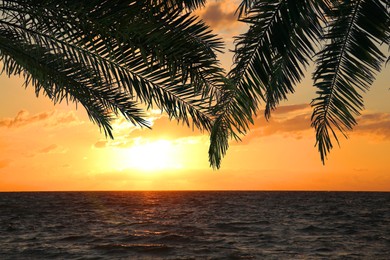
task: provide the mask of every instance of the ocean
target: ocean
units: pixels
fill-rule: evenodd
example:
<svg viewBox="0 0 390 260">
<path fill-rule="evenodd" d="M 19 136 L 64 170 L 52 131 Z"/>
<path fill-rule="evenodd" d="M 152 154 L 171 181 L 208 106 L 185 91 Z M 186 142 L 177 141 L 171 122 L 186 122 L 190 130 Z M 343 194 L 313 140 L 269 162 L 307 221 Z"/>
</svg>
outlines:
<svg viewBox="0 0 390 260">
<path fill-rule="evenodd" d="M 0 193 L 0 259 L 174 259 L 390 259 L 390 193 L 360 192 L 244 192 L 212 191 L 164 192 L 146 191 L 144 192 L 50 192 Z"/>
</svg>

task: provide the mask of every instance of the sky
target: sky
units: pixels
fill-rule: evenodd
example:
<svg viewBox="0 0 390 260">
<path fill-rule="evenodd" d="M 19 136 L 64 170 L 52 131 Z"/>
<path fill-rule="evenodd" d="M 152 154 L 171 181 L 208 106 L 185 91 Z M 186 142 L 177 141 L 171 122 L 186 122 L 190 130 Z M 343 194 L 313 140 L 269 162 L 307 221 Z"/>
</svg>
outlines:
<svg viewBox="0 0 390 260">
<path fill-rule="evenodd" d="M 107 139 L 97 126 L 90 122 L 82 106 L 77 107 L 73 104 L 53 104 L 47 97 L 35 95 L 33 87 L 23 88 L 23 78 L 0 76 L 0 187 L 0 191 L 116 190 L 299 190 L 390 191 L 390 90 L 390 69 L 388 64 L 378 76 L 370 91 L 364 94 L 365 108 L 358 120 L 358 125 L 348 136 L 348 140 L 341 137 L 341 146 L 333 149 L 324 166 L 316 149 L 314 131 L 310 126 L 311 108 L 309 104 L 316 93 L 310 77 L 312 69 L 308 70 L 307 76 L 296 88 L 296 92 L 276 110 L 268 123 L 260 113 L 249 133 L 239 142 L 231 141 L 227 156 L 223 159 L 220 171 L 209 168 L 208 157 L 209 138 L 207 134 L 198 132 L 169 120 L 167 116 L 156 110 L 149 111 L 148 117 L 153 126 L 152 130 L 138 128 L 119 117 L 113 124 L 115 140 Z M 197 13 L 203 19 L 223 38 L 226 44 L 226 50 L 233 49 L 233 36 L 246 30 L 246 26 L 235 21 L 234 12 L 237 5 L 234 1 L 222 0 L 215 2 L 209 1 L 208 5 Z M 232 53 L 220 54 L 222 65 L 228 70 L 232 63 Z"/>
</svg>

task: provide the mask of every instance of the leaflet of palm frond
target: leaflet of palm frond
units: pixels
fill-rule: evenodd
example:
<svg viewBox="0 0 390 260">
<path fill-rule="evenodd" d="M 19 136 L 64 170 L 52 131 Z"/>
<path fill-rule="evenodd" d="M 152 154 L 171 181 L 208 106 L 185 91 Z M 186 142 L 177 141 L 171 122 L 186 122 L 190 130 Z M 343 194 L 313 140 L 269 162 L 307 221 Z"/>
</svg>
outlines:
<svg viewBox="0 0 390 260">
<path fill-rule="evenodd" d="M 22 8 L 18 5 L 10 7 L 5 5 L 1 6 L 6 16 L 0 23 L 5 28 L 16 30 L 21 39 L 31 45 L 35 44 L 47 49 L 52 53 L 74 61 L 93 71 L 108 86 L 119 86 L 129 94 L 131 98 L 137 99 L 149 106 L 156 104 L 162 109 L 167 111 L 169 115 L 188 124 L 189 122 L 188 115 L 192 116 L 193 124 L 202 129 L 210 129 L 210 116 L 204 106 L 204 95 L 200 97 L 193 89 L 192 82 L 183 82 L 183 76 L 178 73 L 174 74 L 164 66 L 154 60 L 150 54 L 146 54 L 136 46 L 131 45 L 131 42 L 97 33 L 93 26 L 101 26 L 98 22 L 88 20 L 85 24 L 64 6 L 58 10 L 66 9 L 64 15 L 57 14 L 59 22 L 50 23 L 50 19 L 54 18 L 54 11 L 47 6 L 45 14 L 52 14 L 43 19 L 39 14 L 43 11 L 36 11 L 34 5 L 30 8 L 28 1 L 19 1 L 14 2 L 21 2 L 29 8 Z M 208 74 L 207 67 L 213 71 L 214 69 L 205 62 L 206 69 L 201 72 Z M 189 62 L 188 67 L 194 66 L 190 63 L 197 64 L 198 60 L 193 56 L 194 60 Z M 170 47 L 174 48 L 181 48 L 182 41 Z M 200 30 L 201 36 L 211 37 L 208 33 Z M 199 38 L 199 45 L 208 45 Z M 45 1 L 52 4 L 57 1 Z M 153 31 L 148 35 L 153 38 Z M 61 27 L 64 23 L 68 27 Z M 200 62 L 207 59 L 203 57 Z M 66 22 L 64 17 L 69 18 Z M 216 62 L 214 58 L 213 67 Z M 204 54 L 200 53 L 200 58 Z M 211 78 L 211 75 L 206 75 Z"/>
<path fill-rule="evenodd" d="M 389 20 L 387 24 L 388 24 L 387 27 L 388 28 L 387 33 L 388 36 L 386 42 L 388 46 L 388 53 L 390 53 L 390 18 L 389 16 Z M 390 54 L 387 58 L 385 66 L 386 65 L 387 67 L 387 65 L 390 61 Z M 390 7 L 388 7 L 389 13 L 390 11 Z"/>
<path fill-rule="evenodd" d="M 305 69 L 315 52 L 315 48 L 314 44 L 322 37 L 322 30 L 320 22 L 326 19 L 321 15 L 323 7 L 312 1 L 304 1 L 280 0 L 278 1 L 270 1 L 264 2 L 260 1 L 251 3 L 251 8 L 244 12 L 245 16 L 240 17 L 241 20 L 251 25 L 247 33 L 238 38 L 237 42 L 235 67 L 232 71 L 231 75 L 239 80 L 238 87 L 252 89 L 250 93 L 253 101 L 256 102 L 261 98 L 266 102 L 265 114 L 267 118 L 280 101 L 287 98 L 287 94 L 294 92 L 295 85 L 302 79 Z"/>
<path fill-rule="evenodd" d="M 155 5 L 162 5 L 164 6 L 166 10 L 181 10 L 185 9 L 189 11 L 192 11 L 199 8 L 204 6 L 206 2 L 206 0 L 149 0 Z"/>
<path fill-rule="evenodd" d="M 247 14 L 256 3 L 260 1 L 256 0 L 242 0 L 238 7 L 236 11 L 237 14 L 238 12 L 238 17 L 242 17 L 247 15 Z"/>
<path fill-rule="evenodd" d="M 240 140 L 240 136 L 246 133 L 250 123 L 253 124 L 253 120 L 250 116 L 253 109 L 253 103 L 248 103 L 245 95 L 240 94 L 234 86 L 233 81 L 229 79 L 225 79 L 223 95 L 219 96 L 217 104 L 213 111 L 215 119 L 212 127 L 210 136 L 209 157 L 210 166 L 216 169 L 220 168 L 221 160 L 226 154 L 229 144 L 230 139 Z"/>
<path fill-rule="evenodd" d="M 356 1 L 335 1 L 333 7 L 327 14 L 329 21 L 329 30 L 325 36 L 327 43 L 318 54 L 316 62 L 317 66 L 313 76 L 317 90 L 318 97 L 313 100 L 312 105 L 314 109 L 312 116 L 312 125 L 316 131 L 316 142 L 323 162 L 333 146 L 332 139 L 338 141 L 336 131 L 340 132 L 346 137 L 347 131 L 352 129 L 356 123 L 355 116 L 359 115 L 363 107 L 362 93 L 369 89 L 375 77 L 375 73 L 380 71 L 381 65 L 386 58 L 377 46 L 384 41 L 389 45 L 388 38 L 389 30 L 386 25 L 389 18 L 389 13 L 385 6 L 387 1 L 373 0 L 360 0 Z"/>
<path fill-rule="evenodd" d="M 199 74 L 199 70 L 204 67 L 211 68 L 215 71 L 221 71 L 217 66 L 215 51 L 220 50 L 222 43 L 210 33 L 210 29 L 202 23 L 197 21 L 189 14 L 182 15 L 180 12 L 171 13 L 167 15 L 158 12 L 151 17 L 144 15 L 134 18 L 133 16 L 129 17 L 130 20 L 123 23 L 115 28 L 116 32 L 126 31 L 129 38 L 123 40 L 124 42 L 137 43 L 137 48 L 147 56 L 152 56 L 152 61 L 155 59 L 165 66 L 169 66 L 174 75 L 179 71 L 184 71 L 183 75 L 191 74 L 193 78 Z M 180 48 L 174 48 L 174 46 L 180 46 Z M 154 37 L 147 37 L 152 34 Z M 135 32 L 130 34 L 128 32 Z"/>
<path fill-rule="evenodd" d="M 321 6 L 312 1 L 279 0 L 271 1 L 243 1 L 238 10 L 240 20 L 250 25 L 249 30 L 244 34 L 236 38 L 236 45 L 233 68 L 227 76 L 232 80 L 234 87 L 231 103 L 235 103 L 235 110 L 229 103 L 230 109 L 226 110 L 233 114 L 232 118 L 240 119 L 233 123 L 233 127 L 223 127 L 219 130 L 215 127 L 215 131 L 221 131 L 227 129 L 244 133 L 248 130 L 249 123 L 253 121 L 253 117 L 257 112 L 261 99 L 267 103 L 265 113 L 268 118 L 271 112 L 281 100 L 286 98 L 288 93 L 293 92 L 295 84 L 301 80 L 306 66 L 314 54 L 313 42 L 322 36 L 322 29 L 320 23 L 324 18 L 321 14 Z M 216 155 L 215 158 L 221 158 L 221 155 Z M 221 122 L 229 122 L 229 120 L 221 120 Z M 211 145 L 215 145 L 211 139 Z M 218 151 L 216 148 L 210 151 Z M 224 117 L 223 113 L 219 115 Z"/>
<path fill-rule="evenodd" d="M 214 96 L 215 92 L 220 92 L 223 71 L 220 67 L 215 55 L 215 51 L 220 51 L 222 44 L 219 40 L 212 35 L 210 30 L 202 22 L 196 22 L 194 17 L 189 16 L 189 14 L 184 15 L 180 15 L 177 13 L 155 20 L 151 27 L 153 35 L 157 35 L 158 43 L 142 42 L 142 46 L 151 46 L 149 49 L 155 51 L 161 48 L 163 55 L 156 55 L 161 57 L 160 62 L 163 66 L 168 66 L 169 70 L 174 74 L 181 73 L 184 82 L 188 77 L 195 91 L 200 91 L 205 96 Z M 161 32 L 152 28 L 159 28 L 163 19 L 167 20 Z M 148 35 L 151 33 L 139 33 L 136 35 Z M 140 26 L 135 25 L 135 28 L 139 28 Z M 162 63 L 164 60 L 169 62 Z M 173 46 L 179 46 L 174 49 Z"/>
<path fill-rule="evenodd" d="M 28 45 L 25 43 L 20 43 L 17 38 L 12 38 L 13 35 L 2 30 L 0 34 L 1 61 L 3 62 L 3 69 L 8 76 L 23 74 L 26 86 L 32 84 L 35 88 L 37 96 L 40 92 L 46 95 L 56 103 L 63 101 L 81 103 L 85 108 L 91 120 L 104 130 L 105 134 L 112 137 L 111 127 L 112 113 L 121 114 L 134 124 L 143 127 L 149 127 L 149 122 L 144 119 L 145 115 L 141 109 L 137 108 L 137 103 L 132 100 L 127 94 L 112 86 L 107 86 L 95 72 L 71 60 L 67 60 L 64 56 L 52 54 L 45 48 L 35 45 Z"/>
<path fill-rule="evenodd" d="M 183 14 L 179 11 L 167 14 L 151 7 L 146 8 L 142 1 L 135 1 L 130 5 L 123 1 L 94 1 L 100 3 L 98 9 L 89 3 L 76 1 L 66 4 L 69 9 L 67 14 L 59 17 L 57 9 L 50 15 L 46 15 L 46 21 L 40 17 L 36 18 L 52 31 L 59 31 L 74 18 L 73 24 L 77 24 L 80 19 L 88 22 L 89 28 L 85 28 L 77 34 L 73 33 L 76 38 L 86 41 L 99 37 L 105 41 L 115 38 L 109 45 L 109 51 L 119 49 L 140 51 L 147 63 L 157 62 L 162 66 L 167 67 L 172 74 L 181 74 L 184 82 L 189 78 L 196 90 L 202 90 L 207 95 L 209 91 L 218 91 L 218 79 L 223 74 L 215 55 L 215 51 L 220 51 L 222 45 L 221 41 L 212 34 L 209 28 L 189 14 Z M 29 8 L 39 15 L 47 6 L 38 1 L 36 5 L 28 4 Z M 60 20 L 58 26 L 52 23 L 54 19 Z M 90 31 L 95 32 L 91 35 Z M 72 9 L 76 10 L 75 14 Z"/>
<path fill-rule="evenodd" d="M 118 2 L 122 5 L 114 9 L 116 1 L 102 2 L 97 9 L 95 5 L 83 4 L 77 1 L 61 9 L 65 9 L 65 15 L 59 15 L 56 8 L 50 16 L 47 5 L 43 5 L 39 0 L 36 4 L 23 1 L 23 12 L 27 12 L 31 22 L 35 14 L 37 26 L 44 24 L 50 31 L 59 32 L 58 38 L 62 36 L 64 24 L 69 24 L 73 18 L 73 24 L 77 24 L 81 20 L 86 21 L 90 28 L 85 28 L 81 31 L 71 33 L 75 38 L 84 41 L 89 41 L 95 37 L 108 39 L 112 38 L 116 39 L 108 45 L 108 51 L 115 50 L 119 52 L 124 49 L 136 51 L 140 51 L 146 62 L 154 63 L 155 59 L 159 59 L 160 66 L 168 66 L 174 75 L 178 70 L 182 73 L 184 80 L 190 74 L 193 83 L 202 84 L 209 86 L 215 83 L 215 77 L 210 77 L 211 72 L 222 73 L 213 51 L 221 48 L 221 42 L 212 35 L 203 23 L 195 21 L 194 17 L 190 17 L 189 14 L 181 15 L 177 12 L 168 16 L 152 12 L 152 8 L 147 9 L 138 1 L 130 7 L 123 6 L 122 0 Z M 45 16 L 40 15 L 46 9 Z M 75 14 L 72 9 L 78 10 Z M 122 17 L 119 21 L 117 17 Z M 205 75 L 210 76 L 205 79 Z"/>
</svg>

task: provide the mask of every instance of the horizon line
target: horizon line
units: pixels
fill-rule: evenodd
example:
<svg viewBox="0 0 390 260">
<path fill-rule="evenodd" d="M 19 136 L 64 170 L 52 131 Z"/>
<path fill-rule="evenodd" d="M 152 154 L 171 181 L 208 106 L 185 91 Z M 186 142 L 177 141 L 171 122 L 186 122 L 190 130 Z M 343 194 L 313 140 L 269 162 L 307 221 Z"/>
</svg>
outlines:
<svg viewBox="0 0 390 260">
<path fill-rule="evenodd" d="M 75 192 L 325 192 L 349 192 L 353 193 L 360 192 L 365 193 L 363 192 L 380 193 L 390 193 L 390 190 L 264 190 L 244 190 L 236 189 L 238 190 L 230 189 L 203 189 L 199 190 L 191 189 L 185 189 L 181 190 L 15 190 L 5 191 L 7 190 L 1 191 L 0 189 L 0 193 L 37 193 L 42 192 L 40 193 L 70 192 L 68 193 Z"/>
</svg>

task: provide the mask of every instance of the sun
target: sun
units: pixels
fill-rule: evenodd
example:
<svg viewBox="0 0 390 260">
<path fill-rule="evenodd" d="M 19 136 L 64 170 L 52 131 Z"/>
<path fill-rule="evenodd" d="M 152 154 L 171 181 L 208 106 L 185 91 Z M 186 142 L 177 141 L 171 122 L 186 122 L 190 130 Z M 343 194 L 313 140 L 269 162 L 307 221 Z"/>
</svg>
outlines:
<svg viewBox="0 0 390 260">
<path fill-rule="evenodd" d="M 134 169 L 145 172 L 154 172 L 166 170 L 170 170 L 179 169 L 183 167 L 180 163 L 180 156 L 178 151 L 176 151 L 174 143 L 172 141 L 163 139 L 152 141 L 142 139 L 138 139 L 131 148 L 126 149 L 126 162 L 124 166 L 127 168 Z"/>
</svg>

